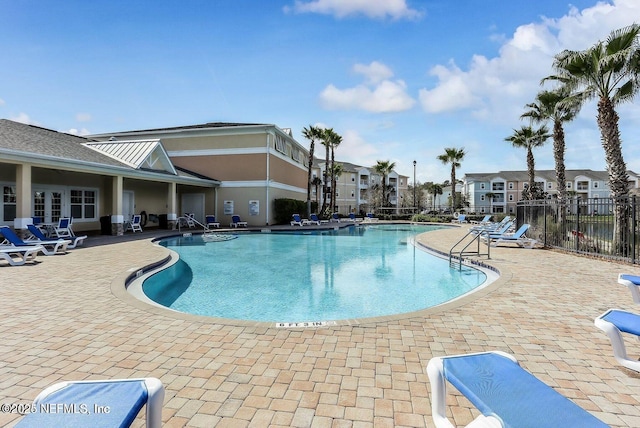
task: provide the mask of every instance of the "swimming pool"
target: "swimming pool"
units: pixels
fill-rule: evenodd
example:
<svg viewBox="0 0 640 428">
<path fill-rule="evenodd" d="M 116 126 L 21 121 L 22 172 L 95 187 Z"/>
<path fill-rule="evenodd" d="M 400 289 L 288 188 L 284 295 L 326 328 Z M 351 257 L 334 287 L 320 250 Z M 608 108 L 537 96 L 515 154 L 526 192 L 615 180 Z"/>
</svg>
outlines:
<svg viewBox="0 0 640 428">
<path fill-rule="evenodd" d="M 374 317 L 411 312 L 441 304 L 474 290 L 486 281 L 487 275 L 481 270 L 466 266 L 451 268 L 447 260 L 435 256 L 414 246 L 412 240 L 415 235 L 439 228 L 434 226 L 399 224 L 351 226 L 339 230 L 290 233 L 240 233 L 237 239 L 215 242 L 205 242 L 201 235 L 168 238 L 158 242 L 180 255 L 177 263 L 143 280 L 142 289 L 147 297 L 161 305 L 180 312 L 233 319 L 283 323 L 316 322 Z"/>
</svg>

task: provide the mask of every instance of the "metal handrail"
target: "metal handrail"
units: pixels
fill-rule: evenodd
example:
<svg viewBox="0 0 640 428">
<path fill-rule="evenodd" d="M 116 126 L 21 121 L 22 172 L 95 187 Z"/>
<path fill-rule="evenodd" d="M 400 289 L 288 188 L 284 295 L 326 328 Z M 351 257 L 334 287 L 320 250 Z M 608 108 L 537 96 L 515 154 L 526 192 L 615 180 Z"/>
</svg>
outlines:
<svg viewBox="0 0 640 428">
<path fill-rule="evenodd" d="M 452 246 L 449 252 L 449 265 L 452 266 L 452 259 L 454 256 L 458 258 L 459 266 L 460 271 L 462 264 L 465 255 L 474 255 L 481 256 L 486 255 L 489 260 L 490 258 L 490 245 L 487 245 L 487 253 L 480 253 L 480 243 L 482 235 L 487 232 L 482 231 L 478 231 L 470 230 L 463 237 Z M 454 253 L 454 249 L 460 244 L 464 242 L 470 236 L 473 238 L 470 241 L 466 243 L 462 249 Z M 477 242 L 477 246 L 475 251 L 466 251 L 473 242 Z M 474 232 L 479 232 L 475 234 Z"/>
<path fill-rule="evenodd" d="M 181 228 L 183 221 L 187 224 L 189 220 L 203 228 L 203 232 L 209 232 L 210 230 L 209 226 L 202 223 L 197 220 L 193 217 L 189 217 L 188 221 L 186 216 L 181 216 L 177 218 L 177 227 L 179 232 L 181 232 Z"/>
</svg>

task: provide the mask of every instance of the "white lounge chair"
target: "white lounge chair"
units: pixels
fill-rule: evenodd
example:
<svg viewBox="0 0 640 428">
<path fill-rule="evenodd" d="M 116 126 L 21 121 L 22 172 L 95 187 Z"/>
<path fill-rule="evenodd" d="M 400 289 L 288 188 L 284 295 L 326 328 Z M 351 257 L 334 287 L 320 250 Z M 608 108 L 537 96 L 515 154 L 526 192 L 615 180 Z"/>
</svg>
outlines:
<svg viewBox="0 0 640 428">
<path fill-rule="evenodd" d="M 310 219 L 303 221 L 304 224 L 313 225 L 311 224 L 319 225 L 321 224 L 321 220 L 318 218 L 317 214 L 313 213 L 310 215 Z"/>
<path fill-rule="evenodd" d="M 623 366 L 635 371 L 640 372 L 640 361 L 631 359 L 627 355 L 626 349 L 622 333 L 633 335 L 640 339 L 640 315 L 618 309 L 610 309 L 595 319 L 594 323 L 598 328 L 606 333 L 611 342 L 615 359 Z"/>
<path fill-rule="evenodd" d="M 373 213 L 366 213 L 366 215 L 364 219 L 365 222 L 377 222 L 379 219 L 376 217 L 375 217 Z"/>
<path fill-rule="evenodd" d="M 53 234 L 58 238 L 68 238 L 74 236 L 74 233 L 72 229 L 72 219 L 67 217 L 59 218 L 57 226 L 54 226 Z"/>
<path fill-rule="evenodd" d="M 0 227 L 0 235 L 2 235 L 7 243 L 16 247 L 23 247 L 31 245 L 37 245 L 41 247 L 41 252 L 47 256 L 54 255 L 66 254 L 67 247 L 70 242 L 69 240 L 60 240 L 32 241 L 28 242 L 23 240 L 12 230 L 8 226 Z"/>
<path fill-rule="evenodd" d="M 142 407 L 146 405 L 146 427 L 151 428 L 160 428 L 162 423 L 162 407 L 164 399 L 164 388 L 160 380 L 155 378 L 104 380 L 92 381 L 68 381 L 57 383 L 43 390 L 36 398 L 33 404 L 35 410 L 24 417 L 16 426 L 21 428 L 32 427 L 106 427 L 127 427 L 131 426 Z M 67 411 L 63 411 L 60 405 L 64 405 Z"/>
<path fill-rule="evenodd" d="M 125 232 L 129 230 L 131 230 L 134 234 L 136 231 L 143 232 L 143 230 L 141 224 L 141 215 L 137 214 L 133 216 L 131 222 L 127 223 L 125 227 Z"/>
<path fill-rule="evenodd" d="M 457 224 L 467 223 L 466 216 L 467 215 L 462 214 L 458 214 L 453 220 L 452 218 L 452 223 L 459 223 Z"/>
<path fill-rule="evenodd" d="M 450 383 L 474 405 L 482 414 L 466 427 L 530 427 L 543 428 L 574 427 L 587 428 L 608 426 L 585 410 L 544 383 L 520 366 L 514 357 L 504 352 L 494 351 L 481 353 L 432 358 L 426 367 L 431 386 L 432 417 L 437 428 L 455 428 L 446 416 L 446 382 Z"/>
<path fill-rule="evenodd" d="M 301 218 L 299 214 L 293 214 L 292 217 L 293 218 L 290 222 L 291 227 L 292 226 L 297 225 L 302 226 L 304 225 L 304 221 Z"/>
<path fill-rule="evenodd" d="M 632 295 L 633 300 L 636 304 L 640 304 L 640 276 L 631 275 L 629 274 L 625 274 L 621 273 L 618 277 L 618 283 L 627 287 L 630 291 Z"/>
<path fill-rule="evenodd" d="M 0 258 L 8 262 L 12 266 L 18 266 L 26 264 L 28 262 L 32 262 L 36 260 L 37 254 L 43 250 L 43 247 L 39 245 L 29 245 L 25 246 L 0 246 Z"/>
<path fill-rule="evenodd" d="M 496 234 L 484 234 L 481 236 L 484 242 L 492 247 L 496 247 L 502 244 L 509 243 L 514 243 L 524 248 L 530 249 L 534 247 L 537 242 L 536 240 L 528 238 L 524 235 L 531 225 L 523 223 L 517 231 L 511 234 L 510 233 Z"/>
<path fill-rule="evenodd" d="M 510 216 L 506 215 L 500 222 L 490 222 L 483 224 L 472 225 L 470 229 L 471 230 L 479 232 L 495 232 L 501 229 L 507 224 L 512 224 L 513 222 Z"/>
<path fill-rule="evenodd" d="M 56 241 L 50 239 L 46 237 L 43 233 L 37 226 L 33 225 L 27 225 L 28 229 L 31 235 L 31 236 L 26 238 L 24 242 L 30 243 L 32 242 L 37 244 L 43 242 L 52 241 Z M 87 237 L 87 234 L 82 236 L 73 236 L 66 239 L 62 238 L 58 238 L 58 241 L 66 241 L 67 243 L 66 249 L 73 249 L 82 244 Z"/>
<path fill-rule="evenodd" d="M 236 227 L 234 228 L 243 227 L 247 227 L 249 223 L 242 221 L 239 215 L 232 215 L 232 220 L 230 224 L 230 227 Z"/>
<path fill-rule="evenodd" d="M 216 221 L 216 219 L 215 215 L 206 215 L 205 218 L 206 222 L 206 226 L 210 228 L 212 227 L 214 228 L 218 228 L 220 227 L 220 223 Z"/>
</svg>

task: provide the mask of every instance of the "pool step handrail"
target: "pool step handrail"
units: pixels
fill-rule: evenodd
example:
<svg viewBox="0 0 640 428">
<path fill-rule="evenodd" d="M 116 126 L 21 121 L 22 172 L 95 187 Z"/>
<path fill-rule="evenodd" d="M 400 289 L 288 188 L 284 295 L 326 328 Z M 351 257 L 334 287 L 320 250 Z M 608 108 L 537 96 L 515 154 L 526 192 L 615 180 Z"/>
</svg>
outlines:
<svg viewBox="0 0 640 428">
<path fill-rule="evenodd" d="M 449 265 L 453 268 L 453 258 L 457 259 L 458 263 L 458 269 L 461 269 L 462 265 L 464 262 L 464 256 L 469 255 L 483 256 L 486 255 L 488 260 L 490 257 L 490 246 L 487 246 L 487 252 L 482 254 L 481 250 L 480 239 L 482 235 L 481 233 L 476 233 L 472 230 L 469 230 L 465 235 L 452 246 L 449 252 Z M 475 241 L 476 245 L 476 250 L 466 251 Z M 457 250 L 455 249 L 462 244 L 466 244 L 461 249 Z M 471 237 L 471 239 L 467 238 Z"/>
<path fill-rule="evenodd" d="M 210 230 L 209 226 L 200 222 L 196 219 L 193 217 L 189 217 L 189 221 L 193 222 L 194 224 L 203 228 L 203 233 L 207 232 L 211 231 Z M 179 216 L 176 223 L 179 232 L 181 231 L 181 227 L 183 223 L 184 220 L 185 224 L 187 222 L 187 218 L 184 216 Z"/>
</svg>

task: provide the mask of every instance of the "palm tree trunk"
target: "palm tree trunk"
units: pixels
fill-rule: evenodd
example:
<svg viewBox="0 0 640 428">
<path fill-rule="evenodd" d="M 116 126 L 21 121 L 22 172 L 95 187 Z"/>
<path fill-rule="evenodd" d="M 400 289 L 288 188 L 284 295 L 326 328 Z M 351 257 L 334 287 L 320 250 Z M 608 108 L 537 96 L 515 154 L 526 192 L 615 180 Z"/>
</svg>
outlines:
<svg viewBox="0 0 640 428">
<path fill-rule="evenodd" d="M 336 200 L 336 188 L 335 167 L 334 169 L 335 161 L 335 154 L 334 147 L 332 144 L 331 149 L 331 187 L 330 210 L 332 213 L 335 212 Z"/>
<path fill-rule="evenodd" d="M 455 209 L 456 205 L 456 178 L 455 163 L 456 162 L 452 161 L 451 174 L 451 207 L 452 213 Z"/>
<path fill-rule="evenodd" d="M 566 185 L 565 162 L 564 164 L 565 145 L 564 132 L 561 120 L 556 120 L 554 123 L 553 140 L 553 147 L 555 163 L 556 177 L 556 183 L 558 191 L 558 203 L 560 208 L 559 215 L 559 220 L 560 224 L 564 224 L 566 215 L 567 190 Z"/>
<path fill-rule="evenodd" d="M 328 180 L 329 170 L 328 172 L 329 164 L 329 143 L 327 140 L 326 146 L 325 169 L 323 175 L 323 203 L 321 211 L 324 214 L 326 214 L 327 204 L 328 182 Z"/>
<path fill-rule="evenodd" d="M 602 143 L 605 153 L 605 159 L 608 167 L 609 181 L 609 185 L 613 201 L 614 223 L 613 249 L 621 256 L 626 256 L 628 252 L 628 245 L 627 238 L 629 234 L 629 223 L 625 203 L 628 198 L 628 176 L 625 163 L 622 154 L 620 137 L 618 123 L 619 119 L 612 102 L 609 98 L 601 98 L 598 103 L 598 113 L 597 120 L 601 133 Z"/>
<path fill-rule="evenodd" d="M 312 177 L 313 159 L 315 147 L 315 143 L 313 139 L 311 139 L 309 154 L 308 169 L 307 195 L 307 215 L 309 219 L 311 212 L 311 197 L 312 181 Z"/>
<path fill-rule="evenodd" d="M 535 161 L 532 150 L 529 146 L 527 149 L 527 161 L 529 181 L 529 195 L 528 199 L 533 199 L 534 195 L 535 177 Z"/>
</svg>

